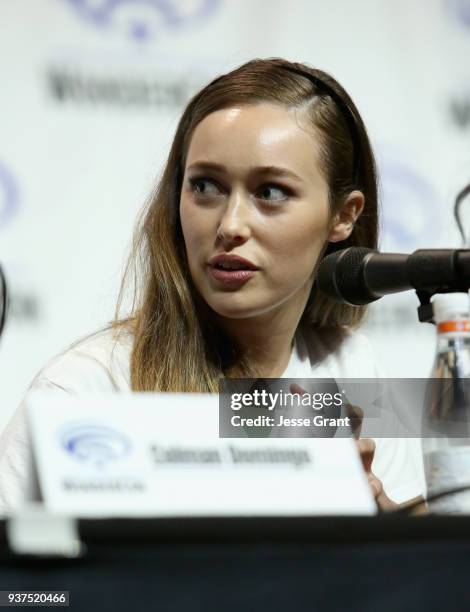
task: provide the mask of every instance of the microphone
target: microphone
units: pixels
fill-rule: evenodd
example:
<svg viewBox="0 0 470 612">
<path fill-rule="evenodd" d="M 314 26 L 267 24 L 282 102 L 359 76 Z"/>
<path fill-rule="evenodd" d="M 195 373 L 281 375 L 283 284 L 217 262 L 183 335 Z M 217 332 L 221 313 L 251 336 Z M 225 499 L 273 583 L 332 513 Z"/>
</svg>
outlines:
<svg viewBox="0 0 470 612">
<path fill-rule="evenodd" d="M 326 256 L 319 265 L 316 282 L 320 291 L 336 302 L 354 305 L 366 305 L 386 295 L 413 289 L 431 294 L 439 293 L 466 292 L 470 289 L 470 249 L 421 249 L 409 254 L 385 253 L 362 247 L 351 247 Z"/>
</svg>

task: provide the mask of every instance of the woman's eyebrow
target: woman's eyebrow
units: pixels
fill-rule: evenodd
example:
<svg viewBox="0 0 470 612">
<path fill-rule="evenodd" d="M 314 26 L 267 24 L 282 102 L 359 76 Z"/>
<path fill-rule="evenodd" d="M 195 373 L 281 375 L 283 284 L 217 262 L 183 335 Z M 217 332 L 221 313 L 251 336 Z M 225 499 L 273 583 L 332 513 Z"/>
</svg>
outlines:
<svg viewBox="0 0 470 612">
<path fill-rule="evenodd" d="M 197 161 L 190 164 L 187 168 L 187 170 L 193 170 L 210 171 L 212 170 L 225 173 L 227 169 L 223 165 L 214 162 L 204 161 Z"/>
<path fill-rule="evenodd" d="M 251 168 L 249 172 L 250 175 L 275 175 L 279 177 L 291 178 L 292 179 L 299 182 L 303 182 L 301 178 L 295 173 L 289 169 L 273 165 L 267 166 L 259 166 Z M 197 161 L 189 165 L 187 169 L 189 170 L 212 171 L 223 173 L 227 173 L 227 168 L 223 165 L 215 162 L 203 161 Z"/>
<path fill-rule="evenodd" d="M 302 179 L 295 173 L 293 171 L 286 168 L 271 165 L 269 166 L 256 167 L 253 171 L 257 173 L 262 174 L 275 175 L 281 177 L 289 178 L 302 183 Z"/>
</svg>

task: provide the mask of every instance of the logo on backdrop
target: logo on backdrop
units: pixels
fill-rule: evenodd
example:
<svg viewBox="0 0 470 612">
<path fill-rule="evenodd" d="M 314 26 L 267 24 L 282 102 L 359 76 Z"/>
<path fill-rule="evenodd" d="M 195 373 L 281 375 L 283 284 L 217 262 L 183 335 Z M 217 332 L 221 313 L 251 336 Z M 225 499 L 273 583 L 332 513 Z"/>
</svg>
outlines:
<svg viewBox="0 0 470 612">
<path fill-rule="evenodd" d="M 75 10 L 80 18 L 99 29 L 119 29 L 124 32 L 126 36 L 135 41 L 144 42 L 154 38 L 161 27 L 174 30 L 208 20 L 218 9 L 223 0 L 66 0 Z"/>
<path fill-rule="evenodd" d="M 470 129 L 470 92 L 467 87 L 463 89 L 460 81 L 455 92 L 451 93 L 448 104 L 448 109 L 451 121 L 458 130 L 464 131 Z M 444 0 L 444 4 L 447 14 L 450 14 L 451 19 L 470 34 L 470 0 Z M 463 83 L 469 80 L 464 78 Z"/>
<path fill-rule="evenodd" d="M 438 197 L 431 183 L 411 166 L 397 160 L 385 160 L 381 167 L 381 178 L 383 193 L 383 212 L 384 234 L 383 249 L 406 253 L 414 250 L 424 243 L 431 245 L 438 236 L 439 222 L 438 222 L 441 212 Z M 449 215 L 453 212 L 449 209 Z"/>
<path fill-rule="evenodd" d="M 6 166 L 0 162 L 0 231 L 6 227 L 16 213 L 18 207 L 19 195 L 17 184 L 13 176 Z"/>
<path fill-rule="evenodd" d="M 68 428 L 60 434 L 60 441 L 63 449 L 75 459 L 80 462 L 88 464 L 98 468 L 102 468 L 109 464 L 126 456 L 130 453 L 132 446 L 130 440 L 126 436 L 115 430 L 106 426 L 90 424 L 82 424 Z"/>
<path fill-rule="evenodd" d="M 461 91 L 460 93 L 452 96 L 449 101 L 449 110 L 452 123 L 460 130 L 467 130 L 470 126 L 470 91 Z"/>
<path fill-rule="evenodd" d="M 123 109 L 132 109 L 139 108 L 144 109 L 173 110 L 185 104 L 194 90 L 194 86 L 186 76 L 173 76 L 163 75 L 159 79 L 152 76 L 136 76 L 108 74 L 95 74 L 88 70 L 64 68 L 59 68 L 48 69 L 47 78 L 47 83 L 49 91 L 54 101 L 61 105 L 68 104 L 91 107 L 105 106 Z"/>
<path fill-rule="evenodd" d="M 461 24 L 466 27 L 470 29 L 470 0 L 446 0 L 446 3 L 451 15 Z"/>
<path fill-rule="evenodd" d="M 173 113 L 176 108 L 183 106 L 206 79 L 208 60 L 201 61 L 200 69 L 193 69 L 194 56 L 179 57 L 173 53 L 159 68 L 154 63 L 142 62 L 141 57 L 130 54 L 131 65 L 122 65 L 119 58 L 114 58 L 114 50 L 110 57 L 101 50 L 98 54 L 94 53 L 91 59 L 88 54 L 76 56 L 76 52 L 60 53 L 61 58 L 45 69 L 46 87 L 53 101 L 61 105 L 68 104 L 91 107 L 104 106 L 122 109 L 148 109 L 169 110 Z M 160 38 L 161 34 L 174 32 L 201 25 L 206 26 L 222 4 L 224 0 L 61 0 L 69 5 L 80 21 L 100 32 L 117 32 L 127 41 L 150 42 Z"/>
</svg>

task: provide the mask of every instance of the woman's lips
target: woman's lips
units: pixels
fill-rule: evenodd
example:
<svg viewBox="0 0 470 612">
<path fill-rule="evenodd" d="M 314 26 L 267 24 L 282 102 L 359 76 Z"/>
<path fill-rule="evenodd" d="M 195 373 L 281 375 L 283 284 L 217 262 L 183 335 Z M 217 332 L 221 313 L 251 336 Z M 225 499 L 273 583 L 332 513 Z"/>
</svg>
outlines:
<svg viewBox="0 0 470 612">
<path fill-rule="evenodd" d="M 217 280 L 223 283 L 232 285 L 244 283 L 255 275 L 257 271 L 256 270 L 240 269 L 228 270 L 230 269 L 223 269 L 213 266 L 209 266 L 209 271 L 212 276 Z"/>
</svg>

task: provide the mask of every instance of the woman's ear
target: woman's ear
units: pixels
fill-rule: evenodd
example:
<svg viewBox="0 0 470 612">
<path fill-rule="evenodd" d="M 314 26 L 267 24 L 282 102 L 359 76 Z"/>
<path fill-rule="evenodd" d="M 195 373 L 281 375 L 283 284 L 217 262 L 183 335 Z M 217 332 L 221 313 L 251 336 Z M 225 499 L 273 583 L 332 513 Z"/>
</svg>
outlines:
<svg viewBox="0 0 470 612">
<path fill-rule="evenodd" d="M 349 237 L 353 230 L 355 223 L 362 212 L 365 200 L 363 193 L 361 191 L 355 190 L 349 194 L 340 210 L 334 215 L 328 238 L 328 242 L 337 242 L 345 240 Z"/>
</svg>

